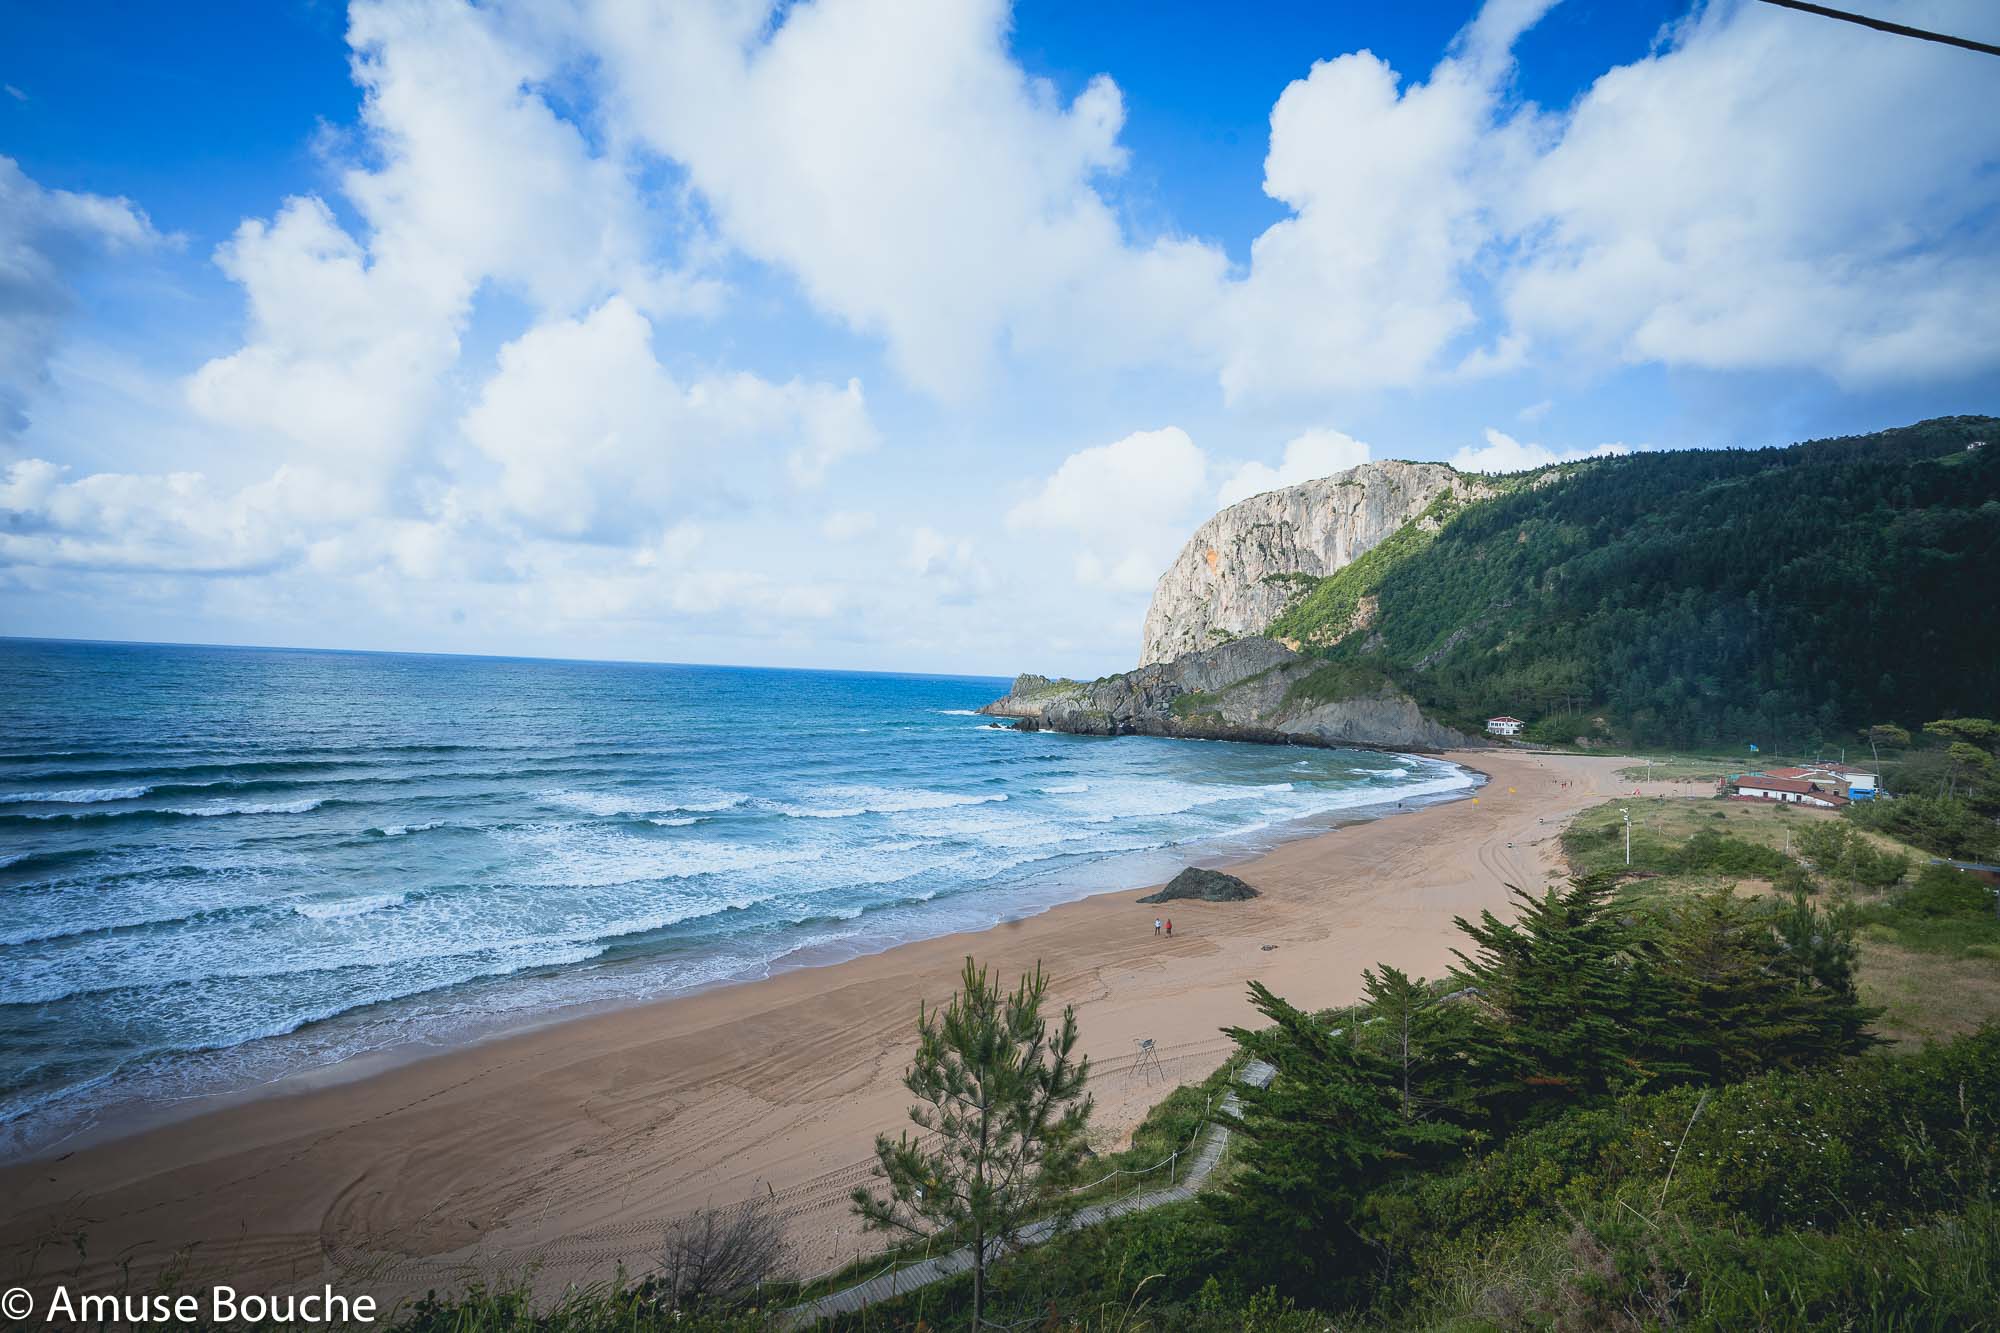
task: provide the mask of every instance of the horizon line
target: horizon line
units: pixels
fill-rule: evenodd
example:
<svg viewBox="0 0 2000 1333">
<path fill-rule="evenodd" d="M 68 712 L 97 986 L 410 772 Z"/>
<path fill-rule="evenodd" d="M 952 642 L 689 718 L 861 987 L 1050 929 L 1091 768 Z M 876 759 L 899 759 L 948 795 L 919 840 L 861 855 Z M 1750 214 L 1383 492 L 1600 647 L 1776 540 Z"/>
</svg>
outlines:
<svg viewBox="0 0 2000 1333">
<path fill-rule="evenodd" d="M 643 658 L 575 658 L 537 655 L 431 650 L 326 647 L 314 645 L 231 643 L 161 640 L 131 640 L 42 635 L 0 634 L 0 643 L 33 643 L 96 646 L 184 648 L 266 652 L 316 653 L 350 655 L 440 657 L 493 661 L 536 662 L 567 665 L 683 667 L 755 671 L 893 676 L 975 680 L 1012 680 L 1009 675 L 935 671 L 905 671 L 859 668 L 776 666 L 747 663 L 681 661 Z"/>
</svg>

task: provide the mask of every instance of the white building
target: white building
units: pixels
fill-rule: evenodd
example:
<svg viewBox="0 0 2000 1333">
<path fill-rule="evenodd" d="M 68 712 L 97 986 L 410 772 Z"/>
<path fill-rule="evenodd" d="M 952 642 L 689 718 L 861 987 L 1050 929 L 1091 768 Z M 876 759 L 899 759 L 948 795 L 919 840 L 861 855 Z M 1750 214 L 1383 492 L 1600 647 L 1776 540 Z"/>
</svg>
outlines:
<svg viewBox="0 0 2000 1333">
<path fill-rule="evenodd" d="M 1525 725 L 1523 720 L 1505 715 L 1487 718 L 1486 730 L 1490 733 L 1502 736 L 1517 736 Z"/>
<path fill-rule="evenodd" d="M 1835 809 L 1847 804 L 1847 799 L 1836 792 L 1800 778 L 1778 777 L 1762 774 L 1746 774 L 1735 782 L 1737 794 L 1743 797 L 1799 804 L 1818 808 Z"/>
<path fill-rule="evenodd" d="M 1872 799 L 1878 792 L 1877 777 L 1875 773 L 1836 763 L 1809 766 L 1807 772 L 1816 775 L 1823 775 L 1840 783 L 1849 797 L 1853 799 Z"/>
</svg>

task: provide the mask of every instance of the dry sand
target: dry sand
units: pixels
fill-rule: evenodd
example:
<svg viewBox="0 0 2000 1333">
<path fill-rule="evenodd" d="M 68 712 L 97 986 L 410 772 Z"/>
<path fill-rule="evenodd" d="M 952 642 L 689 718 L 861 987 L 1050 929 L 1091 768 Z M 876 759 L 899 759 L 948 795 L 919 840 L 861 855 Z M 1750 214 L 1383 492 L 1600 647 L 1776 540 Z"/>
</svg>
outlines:
<svg viewBox="0 0 2000 1333">
<path fill-rule="evenodd" d="M 1620 760 L 1483 751 L 1449 756 L 1492 777 L 1476 800 L 1432 806 L 1292 842 L 1232 869 L 1263 892 L 1251 903 L 1137 906 L 1133 892 L 1100 895 L 987 931 L 909 944 L 878 955 L 676 999 L 580 1017 L 338 1081 L 316 1078 L 49 1160 L 0 1169 L 0 1276 L 20 1276 L 37 1241 L 63 1237 L 35 1261 L 41 1275 L 74 1272 L 78 1286 L 108 1290 L 120 1260 L 133 1256 L 139 1273 L 192 1244 L 194 1280 L 268 1291 L 331 1280 L 344 1292 L 398 1296 L 539 1264 L 538 1286 L 608 1277 L 619 1262 L 644 1269 L 666 1219 L 700 1206 L 774 1195 L 796 1243 L 800 1269 L 819 1272 L 874 1246 L 847 1217 L 846 1192 L 865 1179 L 874 1134 L 901 1124 L 908 1097 L 900 1085 L 919 1001 L 946 997 L 968 952 L 1008 977 L 1041 961 L 1058 1002 L 1076 1005 L 1084 1050 L 1093 1058 L 1098 1146 L 1116 1148 L 1168 1085 L 1205 1076 L 1229 1050 L 1218 1028 L 1251 1019 L 1244 982 L 1253 977 L 1308 1009 L 1352 1001 L 1363 969 L 1380 961 L 1434 977 L 1450 965 L 1455 916 L 1507 908 L 1507 883 L 1538 889 L 1559 873 L 1555 836 L 1570 814 L 1617 791 Z M 1149 1036 L 1159 1044 L 1165 1080 L 1135 1071 L 1135 1042 Z M 1153 915 L 1171 911 L 1173 939 L 1152 936 Z M 1682 784 L 1656 783 L 1647 792 L 1690 793 Z M 70 1239 L 86 1237 L 80 1266 Z"/>
</svg>

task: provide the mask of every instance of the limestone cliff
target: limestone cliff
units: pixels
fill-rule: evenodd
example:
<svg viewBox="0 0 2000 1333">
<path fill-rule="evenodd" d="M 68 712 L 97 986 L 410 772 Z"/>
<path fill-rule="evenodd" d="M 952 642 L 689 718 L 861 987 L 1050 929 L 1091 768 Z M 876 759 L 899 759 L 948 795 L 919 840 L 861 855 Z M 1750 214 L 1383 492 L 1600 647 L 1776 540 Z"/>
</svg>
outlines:
<svg viewBox="0 0 2000 1333">
<path fill-rule="evenodd" d="M 1272 640 L 1249 636 L 1094 682 L 1056 681 L 1032 674 L 1018 677 L 1008 695 L 980 710 L 989 715 L 1020 719 L 1023 726 L 1092 735 L 1136 734 L 1320 745 L 1361 745 L 1405 751 L 1435 751 L 1474 743 L 1469 737 L 1426 718 L 1411 699 L 1378 673 L 1308 658 Z"/>
<path fill-rule="evenodd" d="M 1159 580 L 1144 625 L 1140 665 L 1144 667 L 1263 630 L 1318 580 L 1345 566 L 1420 515 L 1449 487 L 1462 502 L 1487 496 L 1491 489 L 1481 480 L 1441 464 L 1385 461 L 1364 464 L 1328 477 L 1257 495 L 1224 509 L 1201 526 Z"/>
</svg>

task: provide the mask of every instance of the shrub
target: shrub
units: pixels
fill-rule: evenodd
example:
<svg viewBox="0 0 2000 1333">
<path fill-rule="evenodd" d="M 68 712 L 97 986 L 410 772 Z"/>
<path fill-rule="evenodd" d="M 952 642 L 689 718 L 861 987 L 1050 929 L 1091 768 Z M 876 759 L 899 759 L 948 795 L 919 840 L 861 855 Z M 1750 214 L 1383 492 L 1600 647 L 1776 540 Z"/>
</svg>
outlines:
<svg viewBox="0 0 2000 1333">
<path fill-rule="evenodd" d="M 1678 868 L 1690 872 L 1706 871 L 1723 875 L 1774 878 L 1780 875 L 1791 862 L 1784 854 L 1770 847 L 1721 834 L 1711 829 L 1701 829 L 1689 838 L 1677 854 Z"/>
<path fill-rule="evenodd" d="M 782 1222 L 761 1198 L 733 1208 L 703 1208 L 672 1221 L 665 1230 L 657 1276 L 652 1280 L 666 1308 L 678 1311 L 731 1301 L 778 1276 L 787 1267 L 790 1251 L 784 1237 Z"/>
<path fill-rule="evenodd" d="M 1996 895 L 1993 890 L 1973 875 L 1942 864 L 1929 864 L 1919 875 L 1915 883 L 1895 901 L 1902 911 L 1925 917 L 1943 917 L 1992 914 Z"/>
</svg>

